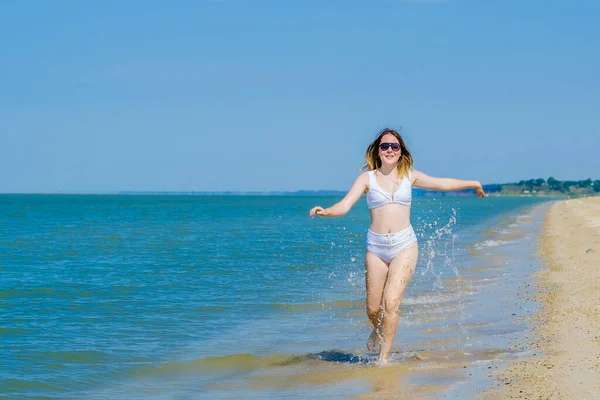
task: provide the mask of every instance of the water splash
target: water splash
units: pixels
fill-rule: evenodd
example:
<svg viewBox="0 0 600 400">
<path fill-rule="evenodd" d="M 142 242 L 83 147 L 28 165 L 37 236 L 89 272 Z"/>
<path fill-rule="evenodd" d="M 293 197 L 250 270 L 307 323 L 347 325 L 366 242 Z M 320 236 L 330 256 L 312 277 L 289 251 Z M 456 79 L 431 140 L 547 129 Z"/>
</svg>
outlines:
<svg viewBox="0 0 600 400">
<path fill-rule="evenodd" d="M 433 231 L 424 243 L 425 251 L 425 269 L 421 272 L 421 276 L 428 274 L 432 274 L 434 278 L 432 285 L 432 291 L 438 291 L 450 289 L 458 295 L 458 326 L 455 328 L 457 337 L 456 344 L 456 351 L 463 351 L 468 344 L 469 334 L 466 326 L 467 316 L 465 312 L 465 302 L 462 293 L 461 275 L 455 257 L 455 244 L 459 235 L 453 232 L 453 228 L 457 222 L 457 210 L 452 207 L 452 213 L 447 222 L 440 227 L 439 219 L 426 225 L 427 227 L 433 229 Z M 452 288 L 446 288 L 445 283 L 444 274 L 449 271 L 452 271 L 454 284 Z M 448 320 L 443 321 L 444 329 L 450 329 L 450 324 Z M 440 258 L 443 260 L 441 268 L 437 269 L 436 264 Z"/>
<path fill-rule="evenodd" d="M 452 242 L 452 251 L 454 248 L 454 241 L 457 235 L 453 235 L 452 228 L 456 223 L 456 210 L 452 207 L 452 215 L 446 224 L 440 228 L 435 229 L 434 231 L 425 242 L 426 256 L 427 256 L 426 267 L 421 273 L 422 276 L 430 271 L 435 274 L 434 268 L 434 260 L 436 256 L 436 248 L 443 238 L 446 236 L 450 237 Z M 448 262 L 447 249 L 447 243 L 444 243 L 444 251 L 443 255 L 447 258 L 443 265 L 448 265 L 452 258 Z M 434 224 L 426 224 L 431 228 L 437 224 L 437 220 Z"/>
</svg>

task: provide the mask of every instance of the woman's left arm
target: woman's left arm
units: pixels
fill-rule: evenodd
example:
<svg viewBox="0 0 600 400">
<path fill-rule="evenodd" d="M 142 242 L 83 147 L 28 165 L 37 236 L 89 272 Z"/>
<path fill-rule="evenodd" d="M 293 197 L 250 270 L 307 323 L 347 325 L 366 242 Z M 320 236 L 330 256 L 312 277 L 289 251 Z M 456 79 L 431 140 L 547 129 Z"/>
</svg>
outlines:
<svg viewBox="0 0 600 400">
<path fill-rule="evenodd" d="M 486 197 L 481 184 L 479 181 L 461 180 L 450 178 L 438 178 L 429 176 L 422 172 L 416 170 L 412 170 L 413 186 L 423 189 L 429 190 L 448 191 L 452 191 L 468 189 L 472 188 L 476 190 L 477 195 L 480 197 Z"/>
</svg>

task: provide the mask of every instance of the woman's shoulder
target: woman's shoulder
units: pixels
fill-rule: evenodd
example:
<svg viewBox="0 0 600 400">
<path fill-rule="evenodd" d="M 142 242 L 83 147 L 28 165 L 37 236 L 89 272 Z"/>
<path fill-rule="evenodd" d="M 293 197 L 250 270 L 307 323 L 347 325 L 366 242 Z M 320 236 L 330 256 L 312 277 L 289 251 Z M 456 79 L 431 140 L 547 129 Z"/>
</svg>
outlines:
<svg viewBox="0 0 600 400">
<path fill-rule="evenodd" d="M 373 177 L 374 171 L 372 170 L 368 170 L 363 172 L 357 177 L 357 180 L 365 181 L 369 181 L 371 177 L 372 175 Z"/>
<path fill-rule="evenodd" d="M 410 168 L 409 172 L 411 176 L 412 177 L 416 177 L 422 174 L 422 172 L 414 168 Z"/>
<path fill-rule="evenodd" d="M 356 179 L 355 183 L 361 185 L 365 188 L 365 192 L 367 191 L 370 186 L 371 182 L 371 178 L 374 171 L 368 170 L 363 172 L 356 178 Z"/>
<path fill-rule="evenodd" d="M 375 174 L 375 170 L 362 170 L 362 172 L 358 175 L 357 179 L 363 178 L 367 177 L 372 176 Z"/>
<path fill-rule="evenodd" d="M 363 193 L 366 194 L 370 189 L 371 183 L 371 179 L 374 175 L 375 171 L 373 170 L 368 170 L 363 172 L 358 176 L 357 181 L 361 183 L 364 189 Z"/>
<path fill-rule="evenodd" d="M 424 175 L 423 172 L 420 171 L 412 167 L 411 167 L 409 171 L 409 178 L 411 181 L 411 183 L 413 183 Z"/>
</svg>

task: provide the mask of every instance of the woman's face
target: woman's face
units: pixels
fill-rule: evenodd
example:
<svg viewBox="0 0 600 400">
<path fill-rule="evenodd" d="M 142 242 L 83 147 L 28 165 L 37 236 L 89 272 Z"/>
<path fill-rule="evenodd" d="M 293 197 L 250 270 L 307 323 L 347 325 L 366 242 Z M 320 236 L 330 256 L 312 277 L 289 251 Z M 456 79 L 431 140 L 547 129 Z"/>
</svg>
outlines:
<svg viewBox="0 0 600 400">
<path fill-rule="evenodd" d="M 381 139 L 379 149 L 379 156 L 383 165 L 389 166 L 393 166 L 397 165 L 401 155 L 401 150 L 400 145 L 398 139 L 394 135 L 390 134 L 385 134 Z"/>
</svg>

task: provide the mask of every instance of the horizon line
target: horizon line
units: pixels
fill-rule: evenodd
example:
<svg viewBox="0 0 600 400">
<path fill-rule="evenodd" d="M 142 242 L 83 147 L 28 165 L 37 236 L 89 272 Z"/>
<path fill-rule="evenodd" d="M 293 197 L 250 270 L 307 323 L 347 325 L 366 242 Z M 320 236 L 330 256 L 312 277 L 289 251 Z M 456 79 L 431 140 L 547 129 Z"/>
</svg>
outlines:
<svg viewBox="0 0 600 400">
<path fill-rule="evenodd" d="M 232 194 L 292 194 L 305 193 L 309 194 L 314 193 L 335 193 L 333 194 L 347 193 L 347 190 L 327 189 L 314 189 L 312 190 L 304 189 L 298 190 L 216 190 L 212 191 L 208 190 L 176 190 L 172 191 L 168 190 L 130 190 L 108 191 L 66 191 L 44 192 L 0 192 L 0 195 L 116 195 L 139 194 L 172 194 L 205 195 Z M 414 187 L 414 191 L 431 192 L 437 192 Z M 469 191 L 475 189 L 465 189 L 457 192 Z"/>
</svg>

